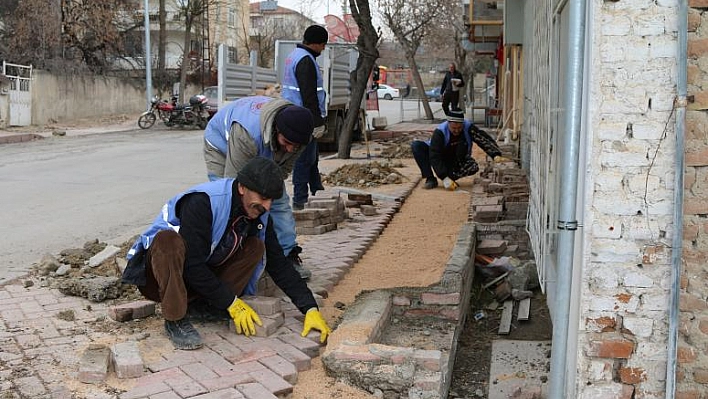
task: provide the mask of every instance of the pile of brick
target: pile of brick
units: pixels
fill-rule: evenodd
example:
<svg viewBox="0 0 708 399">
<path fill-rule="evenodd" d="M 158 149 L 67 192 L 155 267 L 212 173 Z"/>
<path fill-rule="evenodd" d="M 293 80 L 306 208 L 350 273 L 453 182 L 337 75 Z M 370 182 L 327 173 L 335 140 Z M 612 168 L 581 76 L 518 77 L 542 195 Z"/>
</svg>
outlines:
<svg viewBox="0 0 708 399">
<path fill-rule="evenodd" d="M 316 235 L 325 233 L 337 229 L 337 224 L 342 222 L 349 217 L 343 198 L 336 196 L 328 198 L 311 198 L 305 205 L 305 209 L 297 211 L 293 211 L 296 225 L 296 233 L 304 235 Z"/>
</svg>

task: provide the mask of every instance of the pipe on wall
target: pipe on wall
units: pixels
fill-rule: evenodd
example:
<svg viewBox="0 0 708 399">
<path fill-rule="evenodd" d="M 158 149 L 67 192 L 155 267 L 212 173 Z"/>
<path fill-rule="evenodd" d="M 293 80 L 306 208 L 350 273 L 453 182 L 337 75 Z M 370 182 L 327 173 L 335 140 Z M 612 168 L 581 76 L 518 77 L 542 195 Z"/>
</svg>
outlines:
<svg viewBox="0 0 708 399">
<path fill-rule="evenodd" d="M 678 19 L 677 80 L 676 118 L 675 122 L 676 134 L 674 193 L 674 209 L 673 220 L 674 228 L 672 241 L 671 288 L 669 303 L 669 326 L 667 352 L 666 383 L 665 397 L 671 399 L 675 396 L 677 358 L 677 349 L 679 314 L 680 277 L 683 243 L 683 211 L 684 189 L 685 149 L 685 120 L 687 100 L 687 33 L 688 25 L 687 21 L 688 11 L 687 0 L 678 0 Z"/>
<path fill-rule="evenodd" d="M 570 0 L 569 5 L 569 37 L 568 62 L 566 66 L 565 83 L 567 89 L 564 100 L 564 108 L 568 110 L 565 121 L 564 140 L 560 150 L 561 158 L 559 169 L 561 171 L 559 212 L 557 226 L 558 230 L 557 277 L 555 304 L 555 314 L 553 322 L 553 334 L 549 392 L 549 399 L 562 399 L 566 397 L 566 355 L 568 344 L 569 318 L 570 311 L 575 235 L 578 225 L 576 218 L 579 152 L 581 133 L 582 92 L 584 79 L 586 12 L 586 2 L 582 0 Z"/>
</svg>

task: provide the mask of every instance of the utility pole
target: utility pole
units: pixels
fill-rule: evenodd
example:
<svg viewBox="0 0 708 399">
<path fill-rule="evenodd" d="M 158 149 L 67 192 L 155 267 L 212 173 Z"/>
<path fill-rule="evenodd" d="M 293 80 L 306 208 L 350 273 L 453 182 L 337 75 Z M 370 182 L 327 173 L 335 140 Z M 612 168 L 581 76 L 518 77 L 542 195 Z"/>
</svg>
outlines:
<svg viewBox="0 0 708 399">
<path fill-rule="evenodd" d="M 151 64 L 151 52 L 150 31 L 149 4 L 149 0 L 144 0 L 144 18 L 145 40 L 145 57 L 146 79 L 146 86 L 147 108 L 148 110 L 150 107 L 150 102 L 152 98 L 152 87 Z"/>
</svg>

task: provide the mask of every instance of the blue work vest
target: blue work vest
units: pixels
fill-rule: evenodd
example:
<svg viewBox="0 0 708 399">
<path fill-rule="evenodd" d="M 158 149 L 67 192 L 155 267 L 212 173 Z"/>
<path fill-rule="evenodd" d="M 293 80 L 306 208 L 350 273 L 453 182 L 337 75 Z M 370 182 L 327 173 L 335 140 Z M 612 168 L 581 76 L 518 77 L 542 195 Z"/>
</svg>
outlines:
<svg viewBox="0 0 708 399">
<path fill-rule="evenodd" d="M 148 250 L 155 236 L 159 231 L 171 229 L 178 233 L 180 228 L 180 221 L 176 214 L 176 205 L 181 198 L 189 193 L 202 192 L 207 194 L 210 200 L 212 213 L 212 232 L 210 256 L 222 238 L 229 220 L 232 200 L 234 178 L 222 179 L 197 185 L 170 199 L 163 207 L 159 215 L 154 219 L 153 223 L 136 241 L 128 252 L 126 257 L 129 261 L 138 251 Z M 252 295 L 256 293 L 257 283 L 265 267 L 264 263 L 261 259 L 244 290 L 244 295 Z M 267 212 L 260 216 L 262 227 L 259 231 L 259 239 L 265 241 L 265 232 L 269 213 Z"/>
<path fill-rule="evenodd" d="M 228 104 L 224 110 L 217 113 L 208 124 L 204 134 L 205 140 L 213 147 L 226 156 L 228 149 L 228 141 L 230 129 L 233 123 L 239 123 L 249 134 L 253 138 L 258 150 L 258 155 L 272 160 L 272 152 L 269 146 L 265 146 L 263 141 L 260 127 L 261 121 L 261 107 L 275 98 L 263 96 L 254 96 L 240 99 Z"/>
<path fill-rule="evenodd" d="M 465 138 L 467 142 L 467 153 L 470 154 L 472 147 L 472 140 L 469 131 L 472 125 L 472 122 L 465 120 L 463 128 L 463 133 Z M 444 137 L 444 143 L 446 147 L 449 143 L 451 133 L 449 127 L 449 123 L 450 122 L 446 121 L 442 123 L 436 128 L 443 133 Z M 429 146 L 432 139 L 428 139 L 426 142 Z"/>
<path fill-rule="evenodd" d="M 322 75 L 314 56 L 309 52 L 302 48 L 298 47 L 290 53 L 286 59 L 285 64 L 285 68 L 282 85 L 282 90 L 281 97 L 299 106 L 303 106 L 302 98 L 296 77 L 296 68 L 301 59 L 305 57 L 310 57 L 315 66 L 317 79 L 317 94 L 320 113 L 323 118 L 327 115 L 325 106 L 326 94 L 324 88 Z"/>
</svg>

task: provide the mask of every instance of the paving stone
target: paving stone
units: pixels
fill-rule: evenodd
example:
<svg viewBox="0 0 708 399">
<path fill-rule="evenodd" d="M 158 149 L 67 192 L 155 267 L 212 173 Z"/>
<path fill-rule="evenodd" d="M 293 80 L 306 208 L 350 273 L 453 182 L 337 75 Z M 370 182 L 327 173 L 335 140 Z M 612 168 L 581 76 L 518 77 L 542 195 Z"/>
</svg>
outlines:
<svg viewBox="0 0 708 399">
<path fill-rule="evenodd" d="M 277 339 L 270 339 L 265 344 L 275 350 L 278 354 L 289 362 L 293 364 L 298 372 L 309 370 L 311 367 L 311 357 L 289 344 L 283 342 Z"/>
<path fill-rule="evenodd" d="M 144 367 L 140 352 L 136 341 L 130 341 L 129 342 L 119 343 L 112 346 L 111 350 L 114 369 L 118 378 L 135 378 L 140 377 L 143 373 Z"/>
<path fill-rule="evenodd" d="M 37 397 L 35 396 L 46 394 L 47 390 L 44 385 L 39 378 L 32 376 L 28 377 L 18 378 L 14 381 L 16 387 L 24 397 Z"/>
<path fill-rule="evenodd" d="M 106 377 L 108 372 L 110 361 L 110 349 L 102 345 L 96 345 L 94 346 L 89 346 L 83 353 L 81 359 L 78 376 L 79 381 L 91 384 L 96 384 L 102 382 Z"/>
<path fill-rule="evenodd" d="M 225 389 L 193 397 L 193 399 L 241 399 L 245 397 L 238 391 L 234 388 Z"/>
<path fill-rule="evenodd" d="M 313 341 L 307 338 L 302 337 L 296 333 L 278 336 L 278 339 L 286 343 L 291 345 L 312 358 L 319 356 L 320 352 L 320 344 Z"/>
<path fill-rule="evenodd" d="M 242 384 L 236 385 L 236 389 L 240 391 L 247 399 L 275 399 L 278 397 L 274 395 L 260 383 L 251 383 L 247 384 Z"/>
<path fill-rule="evenodd" d="M 265 369 L 263 370 L 250 372 L 249 375 L 253 377 L 258 382 L 261 384 L 273 394 L 277 396 L 282 396 L 291 394 L 293 390 L 293 386 L 287 381 L 269 369 Z"/>
<path fill-rule="evenodd" d="M 296 384 L 298 375 L 298 371 L 294 365 L 282 357 L 277 355 L 272 356 L 259 359 L 259 362 L 264 365 L 269 369 L 285 380 L 291 384 Z"/>
<path fill-rule="evenodd" d="M 171 391 L 170 387 L 164 383 L 158 382 L 152 384 L 136 387 L 124 393 L 119 396 L 120 399 L 140 399 L 145 398 L 149 396 L 164 392 Z"/>
<path fill-rule="evenodd" d="M 275 315 L 281 312 L 281 300 L 277 298 L 268 297 L 262 296 L 245 296 L 241 298 L 252 307 L 256 313 L 260 316 L 270 316 Z"/>
</svg>

